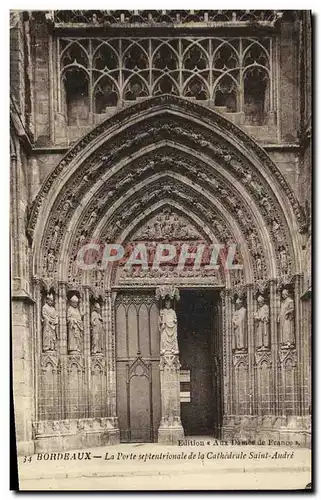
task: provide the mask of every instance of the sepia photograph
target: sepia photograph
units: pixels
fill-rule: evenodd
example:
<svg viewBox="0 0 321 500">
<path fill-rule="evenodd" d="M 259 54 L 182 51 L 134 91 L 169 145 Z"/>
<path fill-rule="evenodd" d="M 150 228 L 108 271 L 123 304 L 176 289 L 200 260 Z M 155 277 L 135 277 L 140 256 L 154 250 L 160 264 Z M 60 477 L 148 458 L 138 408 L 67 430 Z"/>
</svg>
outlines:
<svg viewBox="0 0 321 500">
<path fill-rule="evenodd" d="M 302 490 L 311 488 L 312 340 L 312 43 L 313 14 L 310 10 L 10 10 L 10 202 L 12 437 L 17 464 L 18 487 L 20 491 Z"/>
</svg>

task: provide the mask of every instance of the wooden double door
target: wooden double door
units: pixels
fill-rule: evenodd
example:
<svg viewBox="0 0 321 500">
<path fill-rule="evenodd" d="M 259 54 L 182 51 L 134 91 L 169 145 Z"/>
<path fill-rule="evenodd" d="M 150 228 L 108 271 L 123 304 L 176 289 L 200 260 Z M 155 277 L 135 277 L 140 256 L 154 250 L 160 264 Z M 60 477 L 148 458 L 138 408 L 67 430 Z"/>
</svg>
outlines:
<svg viewBox="0 0 321 500">
<path fill-rule="evenodd" d="M 161 416 L 161 402 L 159 360 L 159 347 L 160 343 L 158 321 L 159 310 L 154 291 L 142 291 L 133 293 L 125 291 L 117 294 L 115 305 L 116 347 L 117 409 L 121 438 L 122 442 L 148 442 L 157 441 L 157 434 Z M 181 298 L 176 307 L 178 322 L 178 338 L 182 370 L 190 372 L 190 382 L 182 384 L 183 393 L 187 389 L 190 394 L 190 402 L 181 402 L 181 416 L 185 435 L 217 435 L 220 426 L 221 404 L 220 388 L 221 384 L 220 369 L 219 312 L 216 293 L 207 291 L 187 290 L 181 292 Z"/>
</svg>

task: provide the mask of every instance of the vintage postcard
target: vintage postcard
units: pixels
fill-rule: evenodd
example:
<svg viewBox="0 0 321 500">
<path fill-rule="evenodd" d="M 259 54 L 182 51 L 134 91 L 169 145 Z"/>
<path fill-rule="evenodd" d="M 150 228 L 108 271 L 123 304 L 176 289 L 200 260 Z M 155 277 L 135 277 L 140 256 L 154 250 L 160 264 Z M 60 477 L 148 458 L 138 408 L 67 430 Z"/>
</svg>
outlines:
<svg viewBox="0 0 321 500">
<path fill-rule="evenodd" d="M 18 10 L 10 12 L 10 91 L 12 365 L 15 433 L 20 490 L 184 490 L 303 489 L 311 487 L 311 173 L 312 16 L 310 11 L 234 10 Z"/>
</svg>

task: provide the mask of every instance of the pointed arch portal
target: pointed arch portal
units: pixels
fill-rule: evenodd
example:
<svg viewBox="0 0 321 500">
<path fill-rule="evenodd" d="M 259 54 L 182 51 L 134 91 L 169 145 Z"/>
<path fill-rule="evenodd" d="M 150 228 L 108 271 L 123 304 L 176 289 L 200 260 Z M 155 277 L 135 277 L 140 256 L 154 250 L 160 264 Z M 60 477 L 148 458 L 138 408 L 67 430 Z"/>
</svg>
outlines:
<svg viewBox="0 0 321 500">
<path fill-rule="evenodd" d="M 270 420 L 269 433 L 277 432 L 286 413 L 295 414 L 296 408 L 282 407 L 276 381 L 280 376 L 294 381 L 290 384 L 302 416 L 303 410 L 294 377 L 300 350 L 293 348 L 279 358 L 280 335 L 276 314 L 281 286 L 292 287 L 297 302 L 301 276 L 300 231 L 302 215 L 296 198 L 285 178 L 264 150 L 244 131 L 216 112 L 192 101 L 171 95 L 164 95 L 143 100 L 121 110 L 95 128 L 75 144 L 47 178 L 33 204 L 28 223 L 28 232 L 32 247 L 32 264 L 37 300 L 38 345 L 42 361 L 38 394 L 36 436 L 40 436 L 48 420 L 58 420 L 62 430 L 68 418 L 70 422 L 99 418 L 94 424 L 110 443 L 122 439 L 154 439 L 159 421 L 159 352 L 155 288 L 161 285 L 172 285 L 182 290 L 182 303 L 193 309 L 194 300 L 202 302 L 205 310 L 212 308 L 207 318 L 206 348 L 211 354 L 211 397 L 218 401 L 214 421 L 206 423 L 220 436 L 233 437 L 257 431 L 265 418 Z M 144 243 L 151 250 L 159 242 L 189 243 L 191 248 L 200 243 L 208 246 L 219 243 L 226 247 L 236 243 L 236 261 L 243 269 L 218 269 L 211 273 L 189 267 L 180 271 L 168 264 L 157 272 L 137 266 L 128 271 L 121 264 L 85 271 L 77 267 L 76 257 L 79 249 L 87 242 L 123 244 L 128 250 L 138 243 Z M 59 335 L 62 340 L 59 353 L 41 353 L 40 324 L 43 293 L 53 292 L 59 315 Z M 72 295 L 77 295 L 84 322 L 83 351 L 70 354 L 68 350 L 66 304 Z M 265 348 L 256 344 L 256 297 L 262 295 L 269 307 L 269 340 Z M 105 335 L 100 352 L 92 352 L 90 320 L 93 304 L 99 301 Z M 243 346 L 235 346 L 233 316 L 237 307 L 238 297 L 246 308 L 246 339 Z M 41 391 L 46 385 L 45 377 L 53 378 L 52 372 L 60 381 L 56 418 Z M 187 328 L 181 334 L 181 342 L 192 342 L 186 319 L 187 312 L 181 304 L 178 308 Z M 298 336 L 300 329 L 300 315 L 298 305 L 294 324 Z M 187 401 L 182 411 L 190 430 Z M 195 331 L 195 338 L 202 344 L 201 331 Z M 140 402 L 139 410 L 133 405 L 133 397 Z M 269 395 L 269 402 L 264 404 L 263 392 Z M 191 351 L 186 351 L 186 363 L 191 358 Z M 140 435 L 138 430 L 142 425 L 145 431 Z"/>
</svg>

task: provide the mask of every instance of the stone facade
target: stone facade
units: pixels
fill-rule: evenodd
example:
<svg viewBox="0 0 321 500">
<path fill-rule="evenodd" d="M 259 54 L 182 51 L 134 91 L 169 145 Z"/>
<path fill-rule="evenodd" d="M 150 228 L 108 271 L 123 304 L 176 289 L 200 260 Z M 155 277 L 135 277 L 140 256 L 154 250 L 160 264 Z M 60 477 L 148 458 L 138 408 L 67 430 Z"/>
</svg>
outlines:
<svg viewBox="0 0 321 500">
<path fill-rule="evenodd" d="M 119 383 L 130 395 L 140 380 L 150 396 L 146 408 L 151 423 L 149 435 L 154 440 L 159 420 L 153 393 L 160 385 L 163 413 L 169 374 L 178 388 L 179 358 L 165 360 L 153 344 L 153 331 L 149 351 L 140 346 L 133 355 L 127 345 L 121 355 L 118 307 L 124 307 L 126 322 L 134 306 L 138 316 L 142 303 L 148 312 L 149 335 L 158 306 L 153 299 L 158 288 L 165 285 L 185 289 L 211 289 L 217 292 L 218 344 L 212 359 L 220 384 L 222 418 L 218 426 L 221 438 L 271 436 L 277 440 L 296 440 L 310 446 L 311 372 L 311 13 L 306 11 L 207 11 L 125 11 L 121 13 L 105 11 L 12 12 L 10 18 L 11 54 L 11 104 L 10 108 L 13 385 L 18 453 L 117 443 L 122 435 L 129 437 L 133 412 L 130 399 L 124 402 L 125 422 L 119 412 Z M 173 221 L 171 237 L 178 244 L 237 243 L 242 270 L 216 271 L 209 275 L 200 270 L 176 272 L 169 266 L 157 274 L 149 270 L 116 268 L 82 272 L 74 262 L 80 246 L 89 241 L 117 242 L 125 245 L 169 239 L 167 220 Z M 178 411 L 169 417 L 177 423 L 177 435 L 183 435 Z M 160 441 L 171 442 L 172 431 L 164 437 L 160 426 Z M 284 321 L 284 309 L 292 310 Z M 45 322 L 54 317 L 54 327 Z"/>
</svg>

